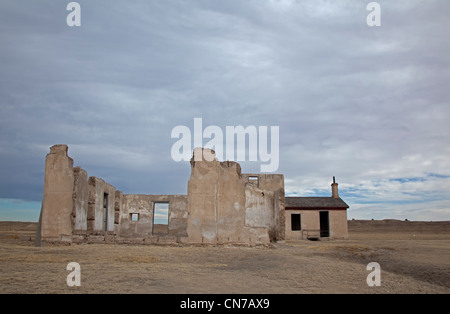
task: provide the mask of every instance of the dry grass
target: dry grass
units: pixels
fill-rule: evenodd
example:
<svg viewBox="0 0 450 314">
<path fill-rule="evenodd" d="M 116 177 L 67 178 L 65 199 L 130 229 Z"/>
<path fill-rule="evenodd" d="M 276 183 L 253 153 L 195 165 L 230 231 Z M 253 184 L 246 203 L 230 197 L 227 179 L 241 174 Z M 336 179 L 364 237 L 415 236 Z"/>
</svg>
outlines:
<svg viewBox="0 0 450 314">
<path fill-rule="evenodd" d="M 148 256 L 118 256 L 114 258 L 115 263 L 116 262 L 123 263 L 155 263 L 161 261 L 161 259 L 156 257 Z"/>
<path fill-rule="evenodd" d="M 18 226 L 0 224 L 0 293 L 450 293 L 450 229 L 444 224 L 438 224 L 434 234 L 432 224 L 407 224 L 403 222 L 370 222 L 350 221 L 350 238 L 346 240 L 310 242 L 306 241 L 292 241 L 276 244 L 272 247 L 245 247 L 221 246 L 211 247 L 189 246 L 181 247 L 165 246 L 109 244 L 85 244 L 65 246 L 33 247 L 33 231 L 29 224 Z M 367 287 L 367 263 L 375 261 L 382 266 L 382 287 Z M 67 287 L 66 278 L 69 273 L 66 269 L 67 264 L 73 261 L 81 265 L 81 287 Z M 416 238 L 409 237 L 413 231 Z"/>
</svg>

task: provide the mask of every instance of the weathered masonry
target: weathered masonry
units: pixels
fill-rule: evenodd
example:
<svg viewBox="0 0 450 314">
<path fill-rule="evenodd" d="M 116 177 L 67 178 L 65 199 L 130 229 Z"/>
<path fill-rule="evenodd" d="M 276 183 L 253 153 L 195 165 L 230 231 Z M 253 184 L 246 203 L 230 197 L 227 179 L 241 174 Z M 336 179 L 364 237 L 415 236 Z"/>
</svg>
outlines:
<svg viewBox="0 0 450 314">
<path fill-rule="evenodd" d="M 191 163 L 191 175 L 187 185 L 187 195 L 162 195 L 124 194 L 102 179 L 88 175 L 86 171 L 79 167 L 73 167 L 73 161 L 68 155 L 68 145 L 53 145 L 46 157 L 43 200 L 36 240 L 36 245 L 51 243 L 103 242 L 176 244 L 228 244 L 263 245 L 271 242 L 294 238 L 307 238 L 311 236 L 310 230 L 319 230 L 319 237 L 347 238 L 346 204 L 338 196 L 323 198 L 320 208 L 305 208 L 303 203 L 313 198 L 297 198 L 285 197 L 284 186 L 284 176 L 280 174 L 243 174 L 239 164 L 231 161 L 220 162 L 215 158 L 196 158 L 204 154 L 215 155 L 214 151 L 196 147 Z M 325 220 L 323 212 L 328 212 L 328 234 L 323 226 Z M 330 200 L 335 203 L 341 201 L 338 207 L 329 205 L 321 206 Z M 301 215 L 301 223 L 297 222 L 299 217 L 291 215 Z M 334 214 L 339 206 L 339 214 Z M 346 208 L 340 208 L 344 203 Z"/>
</svg>

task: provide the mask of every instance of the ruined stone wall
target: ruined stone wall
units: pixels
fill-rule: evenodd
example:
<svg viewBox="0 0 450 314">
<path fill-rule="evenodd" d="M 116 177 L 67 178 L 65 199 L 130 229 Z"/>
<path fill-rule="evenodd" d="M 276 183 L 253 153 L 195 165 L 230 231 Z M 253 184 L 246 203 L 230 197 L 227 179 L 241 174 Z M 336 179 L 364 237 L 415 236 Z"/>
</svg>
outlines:
<svg viewBox="0 0 450 314">
<path fill-rule="evenodd" d="M 282 175 L 264 174 L 241 174 L 240 164 L 234 162 L 219 162 L 215 157 L 213 151 L 205 149 L 196 149 L 193 155 L 207 151 L 213 159 L 196 161 L 194 157 L 191 162 L 191 176 L 188 183 L 188 195 L 156 195 L 124 194 L 102 179 L 93 176 L 89 177 L 87 172 L 79 167 L 73 167 L 73 160 L 67 155 L 68 145 L 54 145 L 46 158 L 44 195 L 36 244 L 40 244 L 42 240 L 50 242 L 73 241 L 80 242 L 92 240 L 105 241 L 107 236 L 115 242 L 119 242 L 123 239 L 135 241 L 147 241 L 151 243 L 213 243 L 266 244 L 273 240 L 284 240 L 284 179 Z M 168 224 L 164 232 L 155 232 L 154 217 L 154 207 L 156 203 L 169 203 Z"/>
<path fill-rule="evenodd" d="M 274 212 L 274 193 L 270 191 L 264 191 L 260 189 L 256 188 L 252 186 L 247 186 L 245 189 L 245 225 L 251 227 L 259 227 L 268 229 L 272 227 Z"/>
<path fill-rule="evenodd" d="M 46 164 L 44 176 L 44 191 L 41 212 L 35 244 L 40 245 L 44 243 L 72 242 L 76 235 L 78 241 L 87 235 L 114 234 L 115 210 L 115 188 L 101 179 L 94 177 L 88 178 L 87 172 L 79 167 L 73 167 L 73 160 L 68 155 L 68 145 L 53 145 L 46 157 Z"/>
<path fill-rule="evenodd" d="M 50 152 L 46 155 L 43 199 L 39 223 L 38 232 L 36 238 L 36 244 L 39 245 L 43 242 L 71 242 L 73 221 L 72 223 L 73 199 L 74 180 L 73 167 L 73 161 L 67 154 L 68 149 L 67 145 L 55 145 L 50 148 Z"/>
<path fill-rule="evenodd" d="M 114 229 L 115 205 L 115 187 L 106 182 L 102 179 L 95 177 L 90 177 L 88 181 L 88 195 L 87 228 L 89 234 L 101 234 L 105 232 L 113 233 Z"/>
<path fill-rule="evenodd" d="M 130 194 L 126 194 L 122 196 L 121 212 L 120 213 L 119 220 L 118 236 L 126 238 L 138 238 L 143 240 L 146 238 L 151 241 L 156 232 L 153 227 L 154 203 L 169 203 L 168 222 L 168 229 L 166 234 L 158 234 L 157 237 L 165 236 L 178 238 L 187 236 L 186 232 L 187 222 L 187 195 L 152 195 Z M 133 215 L 136 215 L 136 221 L 131 220 Z M 153 239 L 157 242 L 158 239 Z"/>
<path fill-rule="evenodd" d="M 248 181 L 250 175 L 242 175 L 240 165 L 235 162 L 219 162 L 216 158 L 203 159 L 195 154 L 215 155 L 213 150 L 196 148 L 191 163 L 191 174 L 188 184 L 188 205 L 189 215 L 187 229 L 187 242 L 194 243 L 228 243 L 261 244 L 269 243 L 270 239 L 279 240 L 282 236 L 280 221 L 284 220 L 284 183 L 281 175 L 276 175 L 272 178 L 268 176 L 261 175 L 259 182 Z M 279 218 L 281 212 L 283 215 L 283 219 Z M 274 178 L 274 182 L 269 182 Z"/>
<path fill-rule="evenodd" d="M 242 174 L 242 179 L 246 184 L 246 225 L 251 226 L 266 227 L 269 231 L 269 236 L 272 241 L 285 240 L 285 224 L 284 201 L 285 197 L 284 186 L 284 176 L 281 174 Z"/>
<path fill-rule="evenodd" d="M 72 228 L 75 234 L 87 234 L 87 221 L 88 205 L 89 195 L 88 180 L 88 176 L 86 171 L 79 167 L 75 167 L 73 170 L 74 176 L 73 204 L 72 218 L 73 224 Z"/>
<path fill-rule="evenodd" d="M 115 194 L 114 211 L 114 234 L 119 234 L 120 230 L 120 222 L 122 209 L 123 201 L 123 194 L 121 191 L 117 190 L 116 190 Z"/>
<path fill-rule="evenodd" d="M 169 200 L 170 204 L 169 217 L 169 235 L 177 237 L 187 237 L 187 231 L 188 209 L 188 199 L 187 195 L 170 195 Z"/>
</svg>

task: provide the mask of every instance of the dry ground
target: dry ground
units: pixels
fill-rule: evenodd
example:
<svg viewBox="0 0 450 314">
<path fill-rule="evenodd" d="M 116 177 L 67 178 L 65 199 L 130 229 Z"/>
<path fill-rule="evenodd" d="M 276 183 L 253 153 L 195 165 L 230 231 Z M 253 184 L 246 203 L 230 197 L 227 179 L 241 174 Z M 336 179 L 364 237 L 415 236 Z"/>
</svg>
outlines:
<svg viewBox="0 0 450 314">
<path fill-rule="evenodd" d="M 385 220 L 381 221 L 349 221 L 349 239 L 330 241 L 288 241 L 268 247 L 252 247 L 214 246 L 210 247 L 190 246 L 179 247 L 169 246 L 109 244 L 83 244 L 66 246 L 34 247 L 33 242 L 36 224 L 0 222 L 0 293 L 246 293 L 446 293 L 450 293 L 450 222 L 409 222 Z M 78 262 L 81 267 L 81 287 L 68 287 L 66 283 L 67 272 L 66 267 L 69 262 Z M 369 262 L 378 262 L 381 267 L 381 287 L 369 287 L 365 280 L 370 271 L 365 268 Z"/>
</svg>

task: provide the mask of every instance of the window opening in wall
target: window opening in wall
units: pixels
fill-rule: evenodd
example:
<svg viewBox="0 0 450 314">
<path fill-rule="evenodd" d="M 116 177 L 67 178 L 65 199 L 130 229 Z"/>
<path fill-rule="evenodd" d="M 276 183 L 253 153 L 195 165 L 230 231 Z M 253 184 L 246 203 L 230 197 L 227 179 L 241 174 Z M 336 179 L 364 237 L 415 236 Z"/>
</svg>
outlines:
<svg viewBox="0 0 450 314">
<path fill-rule="evenodd" d="M 301 230 L 301 215 L 299 214 L 291 214 L 291 230 L 293 231 L 297 231 Z"/>
<path fill-rule="evenodd" d="M 167 202 L 154 202 L 153 211 L 153 234 L 168 234 L 168 227 L 169 207 L 169 203 Z"/>
<path fill-rule="evenodd" d="M 103 228 L 102 228 L 105 232 L 108 231 L 108 195 L 109 197 L 108 193 L 104 193 L 103 202 L 103 217 L 102 222 Z"/>
<path fill-rule="evenodd" d="M 249 176 L 248 178 L 248 182 L 253 185 L 257 187 L 259 186 L 259 177 L 257 176 Z"/>
<path fill-rule="evenodd" d="M 133 222 L 137 222 L 139 219 L 139 214 L 137 213 L 131 213 L 130 216 L 130 220 Z"/>
</svg>

